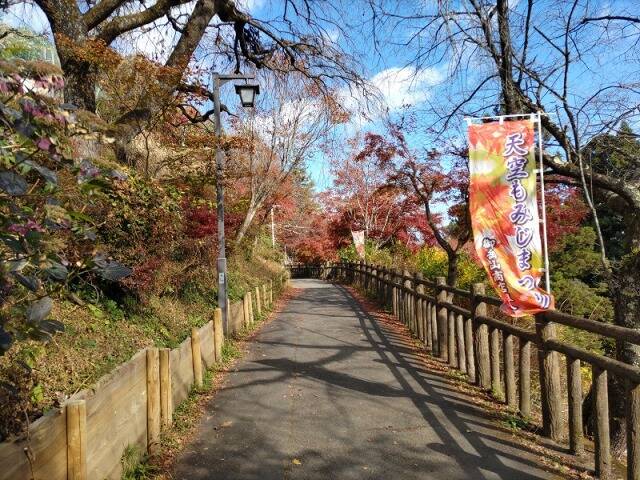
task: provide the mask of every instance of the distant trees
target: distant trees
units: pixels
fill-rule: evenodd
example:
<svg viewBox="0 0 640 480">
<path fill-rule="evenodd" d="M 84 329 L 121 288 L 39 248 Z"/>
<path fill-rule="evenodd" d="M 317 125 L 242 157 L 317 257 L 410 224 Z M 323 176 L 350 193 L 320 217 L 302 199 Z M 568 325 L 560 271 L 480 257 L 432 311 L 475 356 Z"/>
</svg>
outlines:
<svg viewBox="0 0 640 480">
<path fill-rule="evenodd" d="M 268 74 L 260 76 L 264 94 L 255 110 L 234 123 L 239 142 L 228 151 L 230 174 L 237 176 L 239 182 L 247 188 L 248 197 L 246 213 L 235 238 L 235 242 L 241 242 L 259 210 L 266 205 L 275 203 L 278 191 L 293 174 L 304 168 L 307 161 L 318 151 L 323 140 L 331 129 L 346 118 L 331 100 L 324 96 L 318 88 L 299 74 L 292 73 L 288 75 Z"/>
<path fill-rule="evenodd" d="M 389 183 L 389 176 L 393 170 L 391 164 L 381 165 L 375 157 L 361 154 L 368 137 L 363 139 L 358 135 L 349 141 L 350 147 L 333 155 L 331 170 L 334 179 L 332 188 L 322 195 L 322 201 L 331 217 L 331 233 L 339 247 L 342 242 L 349 244 L 351 240 L 351 231 L 361 230 L 365 231 L 365 240 L 377 248 L 389 246 L 398 241 L 411 247 L 415 247 L 425 242 L 425 226 L 424 216 L 420 211 L 413 197 L 407 195 L 403 189 Z"/>
<path fill-rule="evenodd" d="M 387 170 L 387 183 L 403 190 L 404 194 L 423 209 L 429 232 L 448 257 L 447 283 L 453 286 L 457 285 L 459 256 L 471 236 L 468 206 L 468 161 L 465 149 L 458 149 L 452 146 L 446 147 L 441 151 L 426 148 L 419 150 L 410 148 L 400 125 L 391 125 L 387 135 L 370 134 L 366 135 L 365 146 L 356 158 L 375 158 L 379 167 Z"/>
</svg>

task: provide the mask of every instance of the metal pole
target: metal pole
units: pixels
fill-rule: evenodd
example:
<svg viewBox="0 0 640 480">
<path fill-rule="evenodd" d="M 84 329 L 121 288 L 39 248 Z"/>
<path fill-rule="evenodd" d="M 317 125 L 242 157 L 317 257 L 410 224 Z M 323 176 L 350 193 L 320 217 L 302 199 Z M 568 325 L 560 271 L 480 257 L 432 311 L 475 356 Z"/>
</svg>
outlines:
<svg viewBox="0 0 640 480">
<path fill-rule="evenodd" d="M 547 228 L 546 215 L 545 192 L 544 175 L 543 152 L 542 125 L 541 127 L 541 113 L 538 111 L 537 118 L 538 125 L 539 157 L 539 170 L 541 189 L 541 205 L 542 211 L 541 218 L 542 222 L 543 238 L 545 274 L 545 284 L 547 293 L 551 293 L 550 286 L 549 258 L 548 255 Z"/>
<path fill-rule="evenodd" d="M 271 219 L 271 229 L 272 243 L 272 247 L 275 247 L 275 235 L 274 216 L 274 208 L 272 205 L 270 213 Z"/>
<path fill-rule="evenodd" d="M 226 336 L 228 330 L 227 291 L 227 276 L 224 221 L 224 159 L 222 150 L 220 146 L 222 131 L 221 125 L 220 104 L 220 90 L 221 82 L 219 74 L 213 74 L 213 85 L 214 107 L 216 139 L 216 187 L 218 246 L 217 271 L 218 273 L 218 307 L 221 309 L 223 330 Z"/>
</svg>

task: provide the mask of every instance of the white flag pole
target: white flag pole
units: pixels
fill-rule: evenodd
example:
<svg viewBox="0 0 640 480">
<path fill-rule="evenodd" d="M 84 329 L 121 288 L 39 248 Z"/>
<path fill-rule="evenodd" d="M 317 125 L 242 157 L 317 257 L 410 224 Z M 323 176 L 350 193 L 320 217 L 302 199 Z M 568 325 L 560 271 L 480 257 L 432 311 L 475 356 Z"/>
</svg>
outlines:
<svg viewBox="0 0 640 480">
<path fill-rule="evenodd" d="M 547 293 L 551 294 L 548 249 L 547 232 L 546 211 L 545 194 L 544 173 L 543 150 L 543 144 L 541 120 L 541 112 L 537 113 L 538 138 L 539 160 L 539 169 L 541 192 L 541 209 L 542 207 L 541 219 L 543 234 L 544 262 L 545 285 Z"/>
</svg>

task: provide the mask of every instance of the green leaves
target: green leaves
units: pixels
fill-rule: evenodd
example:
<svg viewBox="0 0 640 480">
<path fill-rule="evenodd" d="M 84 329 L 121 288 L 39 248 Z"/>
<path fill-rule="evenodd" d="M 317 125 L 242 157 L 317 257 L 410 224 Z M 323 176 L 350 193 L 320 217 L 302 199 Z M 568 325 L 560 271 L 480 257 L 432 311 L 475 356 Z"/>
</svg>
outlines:
<svg viewBox="0 0 640 480">
<path fill-rule="evenodd" d="M 27 193 L 29 187 L 27 181 L 20 175 L 14 172 L 4 170 L 6 171 L 0 171 L 0 190 L 1 190 L 10 195 L 17 196 L 21 196 Z"/>
<path fill-rule="evenodd" d="M 28 306 L 25 314 L 27 322 L 28 322 L 34 325 L 37 325 L 45 319 L 49 315 L 51 311 L 53 306 L 53 301 L 48 296 L 33 302 Z"/>
<path fill-rule="evenodd" d="M 133 271 L 129 268 L 116 261 L 111 261 L 99 260 L 100 263 L 96 262 L 96 270 L 102 279 L 109 281 L 116 282 L 121 280 L 131 275 Z"/>
<path fill-rule="evenodd" d="M 34 82 L 44 88 L 62 86 L 62 77 L 39 76 L 36 64 L 27 62 L 9 63 L 0 61 L 0 251 L 0 283 L 2 298 L 0 316 L 0 356 L 9 348 L 14 340 L 30 338 L 46 342 L 65 327 L 60 322 L 50 319 L 54 294 L 86 281 L 94 281 L 98 277 L 108 281 L 117 281 L 131 274 L 131 270 L 117 262 L 109 261 L 95 269 L 92 259 L 97 239 L 95 222 L 84 210 L 90 204 L 89 195 L 108 188 L 113 180 L 109 172 L 85 160 L 78 168 L 82 173 L 85 185 L 74 184 L 72 175 L 79 159 L 68 158 L 75 150 L 69 139 L 96 138 L 82 119 L 86 116 L 73 106 L 60 104 L 56 97 L 40 95 L 25 83 Z M 59 190 L 59 183 L 65 183 L 65 191 Z"/>
</svg>

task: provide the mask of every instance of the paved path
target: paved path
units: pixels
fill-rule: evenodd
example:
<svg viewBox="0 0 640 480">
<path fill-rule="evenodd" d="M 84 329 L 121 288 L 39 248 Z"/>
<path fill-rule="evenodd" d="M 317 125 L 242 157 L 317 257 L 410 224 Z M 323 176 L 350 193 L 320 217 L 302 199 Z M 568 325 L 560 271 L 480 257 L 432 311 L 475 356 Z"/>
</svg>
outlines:
<svg viewBox="0 0 640 480">
<path fill-rule="evenodd" d="M 272 322 L 265 326 L 250 345 L 247 353 L 208 407 L 208 411 L 193 440 L 179 459 L 174 473 L 176 479 L 254 480 L 291 479 L 373 479 L 388 480 L 427 479 L 510 479 L 523 480 L 551 478 L 549 474 L 538 468 L 535 455 L 516 447 L 506 433 L 497 428 L 469 398 L 457 391 L 442 377 L 425 370 L 397 336 L 369 317 L 343 288 L 315 280 L 294 280 L 292 286 L 303 289 Z"/>
</svg>

